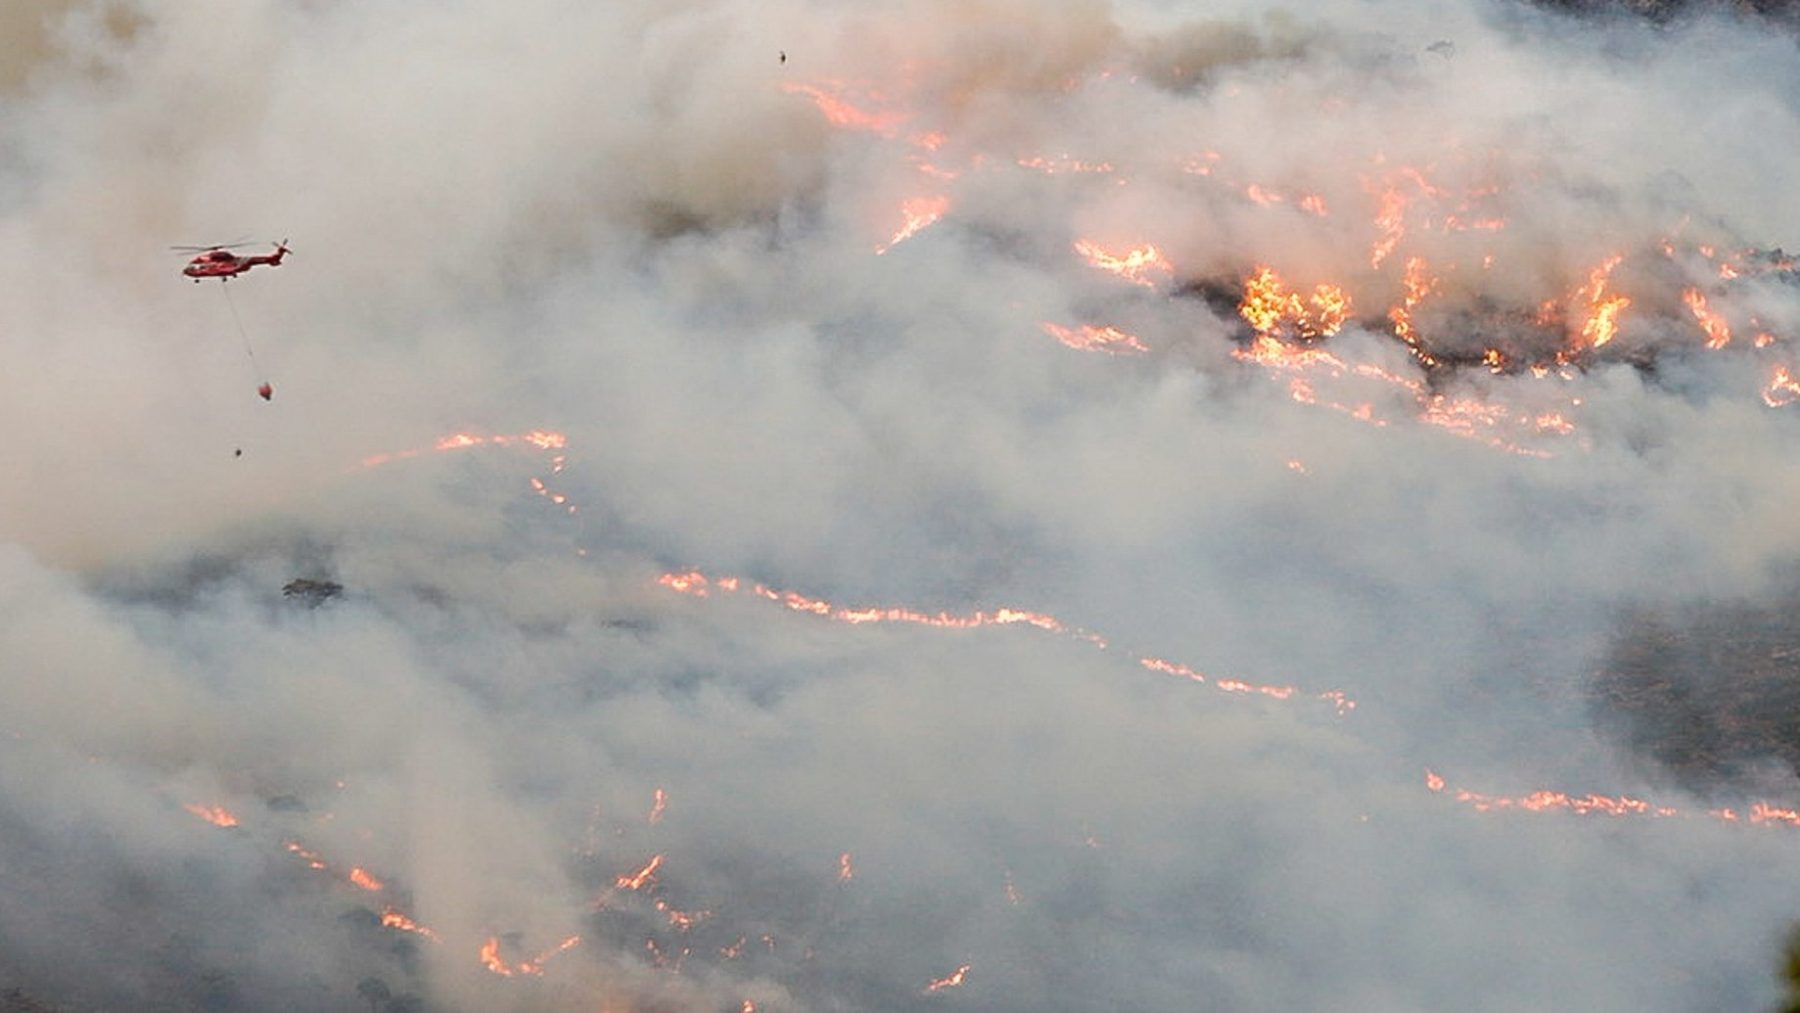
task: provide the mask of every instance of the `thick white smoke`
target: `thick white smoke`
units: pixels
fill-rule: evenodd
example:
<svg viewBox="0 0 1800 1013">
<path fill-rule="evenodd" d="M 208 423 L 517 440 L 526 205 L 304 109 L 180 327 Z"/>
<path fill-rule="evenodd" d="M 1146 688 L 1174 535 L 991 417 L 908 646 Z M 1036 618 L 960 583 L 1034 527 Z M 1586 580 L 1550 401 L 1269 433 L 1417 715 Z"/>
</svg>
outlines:
<svg viewBox="0 0 1800 1013">
<path fill-rule="evenodd" d="M 54 1008 L 355 1009 L 1716 1009 L 1771 1003 L 1777 939 L 1800 910 L 1796 828 L 1707 817 L 1746 798 L 1692 798 L 1592 729 L 1587 686 L 1629 608 L 1779 599 L 1800 553 L 1793 446 L 1800 288 L 1776 250 L 1800 246 L 1800 197 L 1779 170 L 1800 153 L 1800 59 L 1792 36 L 1740 13 L 1576 21 L 1515 3 L 902 2 L 409 4 L 246 0 L 232 3 L 29 3 L 0 11 L 0 269 L 16 280 L 0 309 L 0 420 L 13 450 L 0 489 L 0 982 Z M 1543 788 L 1653 799 L 1678 817 L 1475 812 L 1456 788 L 1513 796 Z M 244 237 L 294 247 L 284 264 L 194 286 L 168 247 Z M 1294 297 L 1262 328 L 1237 308 L 1263 267 Z M 931 618 L 1004 608 L 1057 618 L 957 630 Z M 1756 785 L 1776 805 L 1800 798 L 1789 771 Z M 861 606 L 916 609 L 896 622 L 846 623 Z M 1221 691 L 1220 679 L 1296 690 L 1291 698 Z M 1688 289 L 1732 332 L 1717 345 Z M 1625 296 L 1606 341 L 1592 320 Z M 1137 281 L 1103 265 L 1139 253 Z"/>
</svg>

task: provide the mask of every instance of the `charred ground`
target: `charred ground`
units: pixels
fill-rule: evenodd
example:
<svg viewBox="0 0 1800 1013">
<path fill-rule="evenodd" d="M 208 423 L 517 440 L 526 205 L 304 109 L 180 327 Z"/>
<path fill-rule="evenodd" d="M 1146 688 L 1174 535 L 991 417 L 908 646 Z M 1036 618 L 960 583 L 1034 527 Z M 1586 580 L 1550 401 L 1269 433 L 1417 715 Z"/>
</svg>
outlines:
<svg viewBox="0 0 1800 1013">
<path fill-rule="evenodd" d="M 1768 790 L 1780 770 L 1800 771 L 1800 593 L 1790 593 L 1776 602 L 1708 602 L 1679 609 L 1640 608 L 1623 617 L 1605 658 L 1593 679 L 1591 701 L 1597 724 L 1637 754 L 1653 762 L 1684 787 L 1703 794 L 1721 796 Z"/>
</svg>

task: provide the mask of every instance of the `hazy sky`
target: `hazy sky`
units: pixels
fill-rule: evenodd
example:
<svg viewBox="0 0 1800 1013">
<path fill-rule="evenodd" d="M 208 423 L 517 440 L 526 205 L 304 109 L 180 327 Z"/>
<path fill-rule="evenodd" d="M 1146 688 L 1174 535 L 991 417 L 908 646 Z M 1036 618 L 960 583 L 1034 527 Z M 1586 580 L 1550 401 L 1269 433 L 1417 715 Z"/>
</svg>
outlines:
<svg viewBox="0 0 1800 1013">
<path fill-rule="evenodd" d="M 1719 820 L 1708 809 L 1800 801 L 1791 772 L 1700 799 L 1596 732 L 1588 684 L 1628 608 L 1779 600 L 1800 550 L 1796 515 L 1800 288 L 1772 251 L 1800 247 L 1800 56 L 1790 35 L 1718 14 L 1670 24 L 1559 20 L 1511 3 L 933 0 L 445 3 L 215 1 L 13 4 L 0 13 L 0 426 L 10 435 L 0 512 L 0 984 L 70 1008 L 357 1009 L 365 977 L 442 1009 L 1697 1010 L 1770 1005 L 1778 942 L 1800 909 L 1800 827 Z M 1650 800 L 1673 816 L 1477 811 L 1457 790 L 1518 797 L 1539 789 Z M 294 256 L 228 282 L 189 283 L 169 246 L 248 239 L 245 255 L 287 237 Z M 281 595 L 293 577 L 338 581 L 343 594 L 313 609 Z M 1276 309 L 1264 325 L 1237 313 L 1250 285 Z"/>
</svg>

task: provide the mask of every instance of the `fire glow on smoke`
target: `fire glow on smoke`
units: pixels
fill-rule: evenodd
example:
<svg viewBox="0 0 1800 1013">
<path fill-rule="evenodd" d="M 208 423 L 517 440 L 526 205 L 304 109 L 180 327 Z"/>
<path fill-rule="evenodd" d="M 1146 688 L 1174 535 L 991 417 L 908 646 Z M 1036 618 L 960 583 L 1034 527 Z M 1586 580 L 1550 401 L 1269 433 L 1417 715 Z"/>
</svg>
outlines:
<svg viewBox="0 0 1800 1013">
<path fill-rule="evenodd" d="M 1570 94 L 1604 104 L 1664 78 L 1584 48 L 1546 107 L 1514 78 L 1517 39 L 1465 19 L 1456 57 L 1405 34 L 1349 31 L 1324 12 L 1164 29 L 1139 8 L 973 3 L 779 25 L 794 59 L 679 60 L 702 48 L 673 27 L 572 99 L 491 108 L 491 96 L 549 86 L 530 73 L 443 92 L 468 105 L 435 121 L 385 103 L 431 101 L 406 83 L 346 80 L 384 120 L 342 110 L 359 134 L 330 158 L 367 157 L 353 185 L 260 162 L 261 150 L 303 161 L 305 146 L 253 132 L 321 87 L 270 41 L 268 74 L 179 45 L 194 15 L 146 38 L 227 81 L 209 116 L 92 137 L 199 137 L 230 158 L 178 166 L 93 141 L 111 164 L 149 158 L 157 187 L 107 177 L 150 221 L 200 207 L 246 215 L 297 177 L 331 191 L 317 229 L 348 252 L 376 216 L 398 252 L 341 277 L 323 256 L 233 286 L 303 283 L 245 313 L 254 330 L 335 286 L 369 286 L 301 319 L 354 335 L 330 359 L 355 404 L 363 363 L 406 354 L 427 376 L 370 429 L 348 406 L 320 478 L 283 475 L 282 501 L 312 480 L 386 489 L 371 472 L 489 453 L 533 462 L 503 512 L 439 497 L 419 527 L 359 542 L 356 502 L 294 536 L 354 589 L 310 614 L 217 598 L 266 666 L 337 683 L 282 692 L 335 713 L 302 728 L 310 755 L 382 725 L 362 762 L 385 780 L 353 809 L 305 815 L 263 803 L 306 782 L 306 763 L 258 754 L 238 697 L 171 676 L 155 695 L 221 741 L 215 768 L 156 795 L 186 835 L 361 913 L 357 931 L 417 955 L 446 1002 L 742 1009 L 1004 1006 L 1023 980 L 1017 924 L 1079 938 L 1054 1003 L 1150 1007 L 1173 990 L 1308 1007 L 1279 949 L 1247 947 L 1241 913 L 1288 888 L 1255 880 L 1192 924 L 1131 926 L 1134 862 L 1166 861 L 1171 911 L 1238 888 L 1200 880 L 1232 861 L 1197 824 L 1157 823 L 1163 781 L 1204 801 L 1249 798 L 1231 834 L 1319 829 L 1365 754 L 1426 775 L 1370 778 L 1370 812 L 1473 837 L 1530 824 L 1599 850 L 1591 824 L 1611 819 L 1674 853 L 1687 833 L 1779 844 L 1800 812 L 1769 800 L 1716 806 L 1654 793 L 1473 792 L 1436 772 L 1478 768 L 1482 785 L 1615 785 L 1446 756 L 1420 712 L 1493 673 L 1456 671 L 1467 624 L 1529 625 L 1518 584 L 1595 612 L 1632 590 L 1577 571 L 1662 551 L 1733 558 L 1679 571 L 1702 594 L 1739 592 L 1788 547 L 1767 486 L 1721 464 L 1717 488 L 1683 489 L 1696 457 L 1776 462 L 1800 388 L 1793 348 L 1800 269 L 1774 246 L 1792 215 L 1770 201 L 1766 236 L 1708 195 L 1744 188 L 1729 172 L 1648 187 Z M 941 776 L 956 701 L 933 695 L 912 728 L 827 696 L 829 720 L 896 744 L 880 776 L 819 769 L 798 681 L 738 687 L 735 646 L 775 668 L 815 647 L 930 638 L 1004 652 L 1033 637 L 1067 709 L 1031 698 L 1011 739 L 979 729 L 979 763 L 1082 774 L 1054 750 L 1082 743 L 1113 814 L 1141 804 L 1141 824 L 1042 799 L 979 797 L 978 778 Z M 235 579 L 196 575 L 181 593 L 128 599 L 172 672 L 226 670 L 185 621 Z M 1740 114 L 1764 124 L 1769 151 L 1784 155 L 1782 65 L 1768 93 L 1668 121 L 1703 153 Z M 438 332 L 360 334 L 365 303 L 484 342 L 475 365 L 434 369 Z M 435 63 L 469 74 L 535 12 L 528 6 Z M 6 193 L 103 207 L 77 165 Z M 1111 718 L 1129 757 L 1179 760 L 1125 772 L 1082 734 L 1092 712 Z M 152 51 L 94 60 L 157 109 Z M 1471 64 L 1519 93 L 1496 121 L 1470 114 Z M 263 344 L 276 368 L 319 370 L 327 337 Z M 409 133 L 516 141 L 407 160 Z M 54 264 L 68 211 L 16 229 Z M 422 223 L 392 193 L 464 200 L 448 238 L 439 200 Z M 1357 950 L 1319 975 L 1346 980 L 1396 958 Z M 1328 897 L 1321 923 L 1356 930 L 1363 905 Z M 1385 596 L 1448 606 L 1413 629 Z M 1200 955 L 1190 976 L 1143 956 L 1161 946 Z M 400 433 L 387 448 L 346 467 L 367 431 Z M 792 796 L 818 806 L 775 828 L 766 814 Z M 1545 1009 L 1545 995 L 1512 983 L 1496 1002 Z M 1652 536 L 1598 531 L 1583 519 L 1639 520 Z M 418 732 L 467 764 L 450 782 Z M 1436 1009 L 1447 993 L 1422 987 L 1395 1003 Z M 1393 673 L 1408 642 L 1434 671 Z M 263 7 L 245 4 L 227 25 L 249 32 Z M 308 4 L 288 27 L 345 15 Z M 1175 701 L 1189 734 L 1143 700 Z M 1203 870 L 1165 858 L 1195 843 Z M 475 427 L 521 417 L 559 428 Z M 470 804 L 439 822 L 437 795 Z M 1572 880 L 1581 858 L 1544 859 Z"/>
</svg>

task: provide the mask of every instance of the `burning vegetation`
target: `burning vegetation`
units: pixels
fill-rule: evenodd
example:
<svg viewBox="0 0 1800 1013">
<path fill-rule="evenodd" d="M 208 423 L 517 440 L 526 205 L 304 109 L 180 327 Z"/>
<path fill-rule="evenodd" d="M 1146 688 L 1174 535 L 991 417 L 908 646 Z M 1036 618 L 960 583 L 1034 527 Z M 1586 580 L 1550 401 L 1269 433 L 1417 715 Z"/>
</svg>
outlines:
<svg viewBox="0 0 1800 1013">
<path fill-rule="evenodd" d="M 1091 704 L 1131 746 L 1132 760 L 1163 756 L 1155 736 L 1192 736 L 1183 724 L 1154 727 L 1164 701 L 1220 707 L 1231 720 L 1207 730 L 1239 738 L 1240 750 L 1213 766 L 1268 764 L 1266 777 L 1208 768 L 1206 788 L 1221 797 L 1253 794 L 1247 824 L 1323 827 L 1337 770 L 1307 772 L 1318 814 L 1281 811 L 1285 755 L 1324 741 L 1347 766 L 1387 745 L 1359 737 L 1365 715 L 1396 689 L 1358 659 L 1256 674 L 1264 662 L 1239 639 L 1234 656 L 1251 659 L 1245 672 L 1157 654 L 1155 617 L 1109 620 L 1105 635 L 1033 604 L 1033 595 L 999 598 L 994 585 L 949 586 L 931 560 L 955 557 L 969 572 L 1037 564 L 1065 552 L 1069 569 L 1174 566 L 1133 544 L 1129 529 L 1165 491 L 1043 508 L 1014 488 L 996 506 L 973 501 L 1005 480 L 999 462 L 1032 474 L 1042 457 L 1005 462 L 990 447 L 1020 432 L 1055 434 L 1064 425 L 1090 439 L 1089 421 L 1114 422 L 1113 443 L 1087 446 L 1091 458 L 1124 467 L 1083 471 L 1071 454 L 1071 481 L 1128 486 L 1145 475 L 1218 462 L 1171 437 L 1159 448 L 1128 426 L 1164 417 L 1230 422 L 1192 438 L 1239 440 L 1262 486 L 1223 495 L 1219 513 L 1171 513 L 1170 527 L 1238 524 L 1246 532 L 1196 534 L 1166 595 L 1220 628 L 1244 619 L 1263 587 L 1203 587 L 1229 559 L 1264 554 L 1294 564 L 1285 553 L 1298 518 L 1328 516 L 1346 535 L 1307 564 L 1338 568 L 1349 589 L 1294 596 L 1315 614 L 1292 617 L 1295 639 L 1340 637 L 1347 655 L 1389 633 L 1382 601 L 1422 578 L 1358 542 L 1367 514 L 1301 508 L 1316 501 L 1334 508 L 1333 455 L 1351 441 L 1415 433 L 1435 450 L 1467 453 L 1498 472 L 1530 510 L 1564 489 L 1539 473 L 1579 471 L 1609 419 L 1587 411 L 1596 373 L 1671 394 L 1696 362 L 1717 382 L 1705 395 L 1777 426 L 1800 398 L 1800 265 L 1765 236 L 1753 238 L 1670 197 L 1640 201 L 1555 159 L 1508 145 L 1510 126 L 1401 149 L 1333 144 L 1334 120 L 1375 135 L 1335 84 L 1311 96 L 1302 61 L 1328 52 L 1332 72 L 1369 72 L 1379 93 L 1438 84 L 1430 69 L 1457 58 L 1455 46 L 1334 39 L 1328 32 L 1273 19 L 1266 26 L 1198 28 L 1127 41 L 1114 25 L 1029 70 L 985 57 L 915 55 L 868 62 L 866 79 L 781 54 L 779 79 L 762 80 L 759 109 L 775 109 L 796 138 L 792 163 L 817 162 L 784 203 L 747 214 L 726 235 L 695 224 L 674 243 L 654 228 L 612 245 L 632 251 L 630 280 L 618 292 L 689 282 L 708 291 L 705 312 L 612 306 L 594 329 L 643 327 L 632 345 L 584 336 L 630 386 L 650 391 L 609 417 L 624 426 L 606 454 L 618 487 L 592 496 L 596 523 L 570 495 L 571 440 L 560 429 L 462 429 L 409 447 L 330 464 L 335 481 L 438 455 L 525 454 L 541 464 L 515 501 L 475 524 L 445 519 L 443 541 L 412 557 L 385 543 L 359 561 L 357 594 L 326 578 L 308 560 L 281 590 L 295 608 L 324 610 L 274 630 L 258 630 L 257 672 L 269 657 L 322 681 L 257 697 L 240 688 L 223 646 L 168 614 L 206 610 L 210 599 L 131 619 L 143 623 L 143 669 L 203 673 L 190 684 L 170 675 L 174 732 L 159 735 L 146 767 L 186 771 L 171 744 L 197 727 L 221 742 L 193 749 L 217 768 L 157 795 L 183 834 L 230 857 L 219 866 L 299 904 L 339 912 L 335 929 L 371 1013 L 404 1013 L 425 1006 L 424 995 L 464 986 L 478 996 L 465 1004 L 530 1008 L 542 997 L 575 995 L 584 1006 L 601 1001 L 587 987 L 603 975 L 651 982 L 642 992 L 730 992 L 728 1009 L 783 1009 L 781 987 L 824 997 L 820 1007 L 1004 1005 L 1003 991 L 1018 982 L 1009 954 L 1030 933 L 989 946 L 979 931 L 1095 913 L 1107 923 L 1127 917 L 1106 891 L 1131 878 L 1130 856 L 1182 854 L 1189 825 L 1123 820 L 1110 825 L 1061 811 L 1021 818 L 1039 799 L 956 797 L 968 789 L 909 769 L 943 761 L 932 736 L 961 716 L 954 694 L 905 697 L 910 687 L 855 685 L 928 714 L 880 745 L 893 749 L 872 785 L 830 768 L 837 758 L 804 737 L 811 719 L 829 727 L 846 710 L 826 685 L 821 718 L 779 708 L 803 677 L 719 688 L 760 630 L 774 645 L 768 665 L 805 669 L 816 641 L 881 638 L 1015 641 L 1061 661 L 1076 657 L 1064 690 L 1085 721 Z M 1708 604 L 1687 610 L 1639 609 L 1613 630 L 1611 649 L 1588 687 L 1594 722 L 1665 771 L 1677 789 L 1731 800 L 1717 809 L 1605 787 L 1520 789 L 1482 784 L 1479 791 L 1432 767 L 1397 795 L 1435 819 L 1619 819 L 1650 825 L 1692 817 L 1757 827 L 1800 828 L 1800 813 L 1775 800 L 1800 770 L 1800 623 L 1784 607 Z M 864 798 L 848 798 L 767 851 L 731 836 L 767 816 L 753 811 L 764 799 L 732 799 L 722 817 L 684 792 L 679 777 L 731 792 L 804 792 L 711 761 L 708 738 L 756 743 L 787 754 L 769 763 L 810 789 L 881 795 L 893 818 L 880 821 L 892 833 L 990 845 L 896 869 L 912 841 L 847 840 Z M 952 329 L 959 314 L 982 320 L 980 331 L 954 335 L 955 371 L 970 370 L 984 410 L 1011 398 L 1034 405 L 1017 419 L 965 409 L 954 430 L 918 424 L 905 431 L 871 404 L 859 370 L 873 360 L 806 341 L 895 316 L 892 336 L 876 323 L 859 354 L 882 344 L 882 368 L 866 368 L 871 387 L 943 377 L 905 355 L 915 330 Z M 835 486 L 808 461 L 814 418 L 786 401 L 816 397 L 830 406 L 820 427 L 855 432 L 892 461 L 925 430 L 958 453 L 919 453 L 919 470 L 859 477 L 868 487 Z M 732 512 L 778 511 L 757 499 L 766 444 L 782 444 L 779 467 L 820 487 L 804 489 L 803 511 L 853 501 L 880 516 L 830 515 L 816 543 L 727 530 Z M 846 528 L 856 543 L 899 516 L 925 530 L 940 558 L 922 554 L 909 590 L 821 595 L 870 575 L 831 557 Z M 357 747 L 343 751 L 390 781 L 357 798 L 358 806 L 330 806 L 318 769 L 339 762 L 329 743 L 281 727 L 267 733 L 304 758 L 260 755 L 235 718 L 303 712 Z M 1081 741 L 1051 708 L 1011 732 L 977 728 L 969 756 L 1016 774 Z M 195 983 L 180 998 L 199 1008 L 254 1008 L 264 995 L 247 995 L 208 953 L 166 956 Z M 920 949 L 877 973 L 864 968 L 869 949 L 833 948 L 852 926 L 873 939 L 887 917 L 923 913 Z M 705 358 L 792 368 L 791 385 L 760 415 L 764 392 L 661 358 L 705 347 Z M 453 570 L 447 586 L 480 589 L 484 607 L 458 608 L 454 593 L 363 595 L 365 572 Z M 592 599 L 623 598 L 673 628 L 728 609 L 719 645 L 658 636 L 651 623 L 609 622 Z M 765 361 L 743 352 L 733 300 L 762 305 L 799 336 Z M 774 287 L 752 299 L 762 260 L 817 269 L 831 290 L 823 304 Z M 669 187 L 700 186 L 717 169 L 737 189 L 758 172 L 733 143 L 727 167 L 708 165 L 703 151 L 684 150 L 681 171 L 667 173 Z M 1263 125 L 1276 116 L 1316 117 L 1304 159 L 1275 131 L 1213 136 L 1180 120 Z M 907 516 L 882 482 L 957 485 L 949 518 Z M 760 437 L 731 454 L 677 461 L 709 428 L 709 411 Z M 1063 413 L 1079 382 L 1103 375 L 1106 399 L 1167 399 L 1144 411 Z M 1480 553 L 1446 561 L 1474 587 L 1434 585 L 1431 591 L 1477 601 L 1487 592 Z M 917 318 L 944 290 L 930 287 L 932 274 L 989 271 L 962 298 Z M 1133 1005 L 1070 970 L 1057 983 L 1081 991 L 1070 1005 Z M 1118 109 L 1175 117 L 1179 130 L 1120 131 L 1111 121 Z M 560 390 L 559 363 L 530 346 L 530 382 L 518 386 Z M 792 586 L 712 570 L 664 568 L 691 559 L 793 578 Z M 994 377 L 977 371 L 998 358 L 1037 387 L 991 391 Z M 895 881 L 922 868 L 954 867 L 966 897 L 936 883 Z M 1583 228 L 1569 205 L 1602 209 L 1624 223 L 1616 234 Z M 621 567 L 583 566 L 579 579 L 556 569 L 603 543 Z M 684 342 L 656 330 L 667 318 L 732 333 Z M 1258 567 L 1249 581 L 1289 581 L 1316 593 L 1330 581 Z M 433 803 L 468 793 L 481 805 L 437 823 Z M 503 530 L 504 548 L 474 560 L 459 543 Z M 1095 776 L 1093 790 L 1112 802 L 1137 790 L 1128 779 Z M 587 290 L 582 273 L 613 269 L 569 257 L 567 291 Z M 1232 401 L 1232 412 L 1183 414 L 1185 397 Z M 1301 422 L 1263 432 L 1245 403 Z M 1215 905 L 1220 921 L 1194 929 L 1233 935 L 1233 903 Z M 101 769 L 111 758 L 97 732 L 79 751 Z M 1131 773 L 1157 783 L 1189 772 L 1178 763 Z M 563 304 L 518 315 L 553 330 Z M 854 180 L 808 187 L 841 164 L 855 165 Z M 822 234 L 829 253 L 809 262 L 795 247 Z M 782 553 L 803 542 L 814 558 L 784 570 Z M 1361 609 L 1374 619 L 1349 634 L 1333 628 Z M 362 520 L 353 505 L 330 517 L 332 531 Z M 1219 112 L 1240 99 L 1268 101 L 1232 118 Z M 532 284 L 529 273 L 507 264 L 506 286 Z M 0 996 L 0 1008 L 35 1006 L 16 992 Z M 992 526 L 1000 549 L 965 533 Z M 1632 3 L 1661 17 L 1682 4 Z M 1373 488 L 1391 475 L 1373 470 L 1355 481 Z M 824 268 L 852 261 L 860 274 L 830 275 Z M 331 993 L 349 1005 L 351 975 Z M 457 511 L 420 511 L 424 526 Z M 1472 528 L 1445 528 L 1473 541 L 1488 535 Z M 530 201 L 544 223 L 558 206 Z M 1073 885 L 1043 871 L 1062 863 Z M 1109 986 L 1133 973 L 1102 969 Z M 458 420 L 510 418 L 471 410 Z M 1130 622 L 1137 645 L 1114 640 Z M 872 720 L 864 733 L 878 737 L 891 729 Z M 1283 738 L 1258 738 L 1260 719 Z"/>
</svg>

